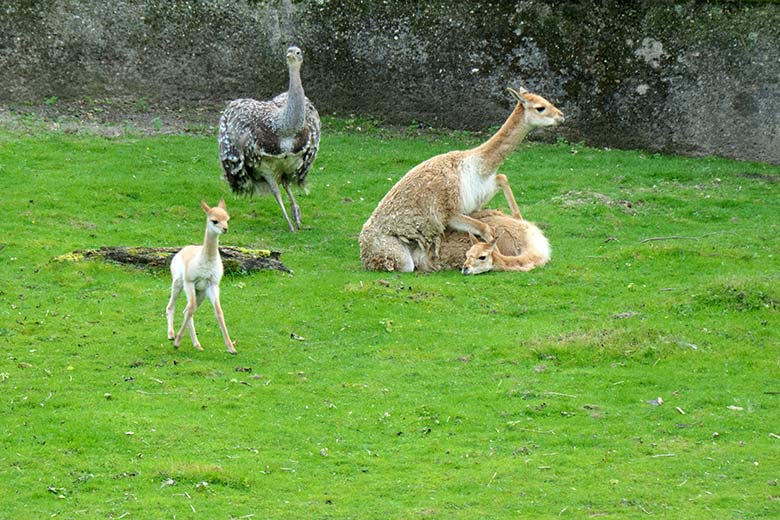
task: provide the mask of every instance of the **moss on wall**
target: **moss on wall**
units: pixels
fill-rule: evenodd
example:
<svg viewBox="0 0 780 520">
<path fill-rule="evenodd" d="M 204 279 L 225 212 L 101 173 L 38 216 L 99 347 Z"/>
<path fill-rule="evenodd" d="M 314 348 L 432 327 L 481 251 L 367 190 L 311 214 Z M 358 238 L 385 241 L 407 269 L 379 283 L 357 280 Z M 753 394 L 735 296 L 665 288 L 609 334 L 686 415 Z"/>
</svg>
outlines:
<svg viewBox="0 0 780 520">
<path fill-rule="evenodd" d="M 205 102 L 217 104 L 239 96 L 267 97 L 284 89 L 287 81 L 282 52 L 292 42 L 304 48 L 303 77 L 307 92 L 323 113 L 362 114 L 405 125 L 413 121 L 455 128 L 483 128 L 501 123 L 511 105 L 504 87 L 522 85 L 547 97 L 566 112 L 569 123 L 554 133 L 593 144 L 699 154 L 714 154 L 780 163 L 780 4 L 773 2 L 620 2 L 616 0 L 585 2 L 527 0 L 512 3 L 486 0 L 413 2 L 305 0 L 120 0 L 112 2 L 97 0 L 6 0 L 0 8 L 0 102 L 38 101 L 55 95 L 64 100 L 94 97 L 147 99 L 174 107 Z"/>
</svg>

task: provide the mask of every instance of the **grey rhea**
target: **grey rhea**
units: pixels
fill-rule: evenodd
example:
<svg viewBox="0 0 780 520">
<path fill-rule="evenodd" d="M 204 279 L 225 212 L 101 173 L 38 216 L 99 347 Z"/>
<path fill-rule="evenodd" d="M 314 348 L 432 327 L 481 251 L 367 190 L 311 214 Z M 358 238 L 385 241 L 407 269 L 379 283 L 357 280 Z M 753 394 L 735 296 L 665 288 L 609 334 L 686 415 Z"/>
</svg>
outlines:
<svg viewBox="0 0 780 520">
<path fill-rule="evenodd" d="M 235 194 L 252 195 L 270 191 L 274 196 L 291 231 L 301 228 L 301 212 L 290 186 L 292 182 L 305 187 L 307 176 L 317 155 L 320 137 L 320 120 L 317 110 L 305 95 L 301 81 L 300 71 L 303 60 L 301 49 L 295 46 L 288 48 L 286 55 L 289 75 L 289 90 L 269 100 L 239 99 L 230 102 L 220 118 L 218 139 L 220 160 L 224 177 Z M 288 195 L 293 215 L 293 222 L 289 217 L 280 193 L 280 184 Z"/>
</svg>

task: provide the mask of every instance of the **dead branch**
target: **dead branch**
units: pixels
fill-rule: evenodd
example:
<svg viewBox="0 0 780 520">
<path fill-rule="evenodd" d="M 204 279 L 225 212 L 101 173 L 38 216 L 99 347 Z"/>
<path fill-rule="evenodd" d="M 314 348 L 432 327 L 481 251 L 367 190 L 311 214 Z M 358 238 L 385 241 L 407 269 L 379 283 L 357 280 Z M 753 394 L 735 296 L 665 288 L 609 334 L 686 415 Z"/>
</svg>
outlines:
<svg viewBox="0 0 780 520">
<path fill-rule="evenodd" d="M 684 236 L 664 236 L 660 237 L 651 237 L 640 240 L 640 244 L 643 243 L 655 241 L 674 240 L 700 240 L 700 237 Z"/>
<path fill-rule="evenodd" d="M 130 265 L 141 268 L 156 269 L 163 269 L 168 267 L 173 256 L 181 248 L 167 247 L 129 247 L 120 246 L 78 250 L 55 258 L 54 261 L 70 261 L 99 260 Z M 272 269 L 290 273 L 291 272 L 279 259 L 281 253 L 277 251 L 251 249 L 222 245 L 219 249 L 224 267 L 225 273 L 247 273 L 261 270 Z"/>
<path fill-rule="evenodd" d="M 651 237 L 640 240 L 640 244 L 648 242 L 656 241 L 673 240 L 695 240 L 697 241 L 709 236 L 725 232 L 721 230 L 703 234 L 703 235 L 697 237 L 695 236 L 682 236 L 676 235 L 655 237 Z"/>
</svg>

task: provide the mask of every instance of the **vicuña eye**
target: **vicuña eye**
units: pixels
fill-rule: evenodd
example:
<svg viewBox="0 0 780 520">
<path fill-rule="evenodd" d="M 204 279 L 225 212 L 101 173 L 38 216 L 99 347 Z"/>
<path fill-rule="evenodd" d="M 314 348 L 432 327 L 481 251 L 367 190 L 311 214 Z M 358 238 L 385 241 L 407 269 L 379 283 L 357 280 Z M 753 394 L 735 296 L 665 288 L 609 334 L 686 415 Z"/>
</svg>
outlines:
<svg viewBox="0 0 780 520">
<path fill-rule="evenodd" d="M 211 220 L 212 224 L 217 225 L 219 224 L 219 221 L 217 220 Z"/>
<path fill-rule="evenodd" d="M 486 260 L 487 256 L 486 258 L 486 255 L 481 255 L 480 257 L 479 255 L 479 260 Z"/>
<path fill-rule="evenodd" d="M 542 113 L 546 110 L 546 107 L 542 106 L 538 106 L 540 107 L 536 107 L 537 112 Z"/>
</svg>

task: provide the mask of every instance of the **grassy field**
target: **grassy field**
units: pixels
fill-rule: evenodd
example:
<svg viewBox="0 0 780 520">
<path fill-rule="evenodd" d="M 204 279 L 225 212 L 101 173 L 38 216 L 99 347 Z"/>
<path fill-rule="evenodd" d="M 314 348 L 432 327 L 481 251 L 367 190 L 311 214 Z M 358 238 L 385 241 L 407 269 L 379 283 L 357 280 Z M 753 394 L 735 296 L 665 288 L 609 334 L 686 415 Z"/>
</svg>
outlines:
<svg viewBox="0 0 780 520">
<path fill-rule="evenodd" d="M 236 199 L 220 178 L 215 138 L 187 135 L 106 138 L 76 133 L 0 131 L 0 178 L 4 187 L 0 232 L 0 519 L 48 518 L 463 519 L 532 518 L 779 518 L 780 507 L 780 169 L 766 165 L 593 149 L 571 144 L 525 145 L 503 165 L 525 216 L 543 227 L 553 247 L 553 262 L 529 273 L 399 275 L 362 272 L 356 240 L 361 226 L 382 196 L 411 166 L 435 154 L 477 144 L 475 135 L 406 135 L 338 129 L 332 121 L 311 176 L 310 195 L 300 195 L 305 230 L 290 234 L 272 198 Z M 114 245 L 173 246 L 202 241 L 204 222 L 199 199 L 214 204 L 224 195 L 233 220 L 222 244 L 277 249 L 294 276 L 278 272 L 228 276 L 222 281 L 222 304 L 239 356 L 227 355 L 215 318 L 206 304 L 195 316 L 204 352 L 194 351 L 187 340 L 177 352 L 166 338 L 165 311 L 170 275 L 97 262 L 53 262 L 74 249 Z"/>
</svg>

